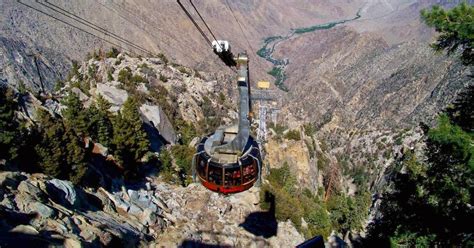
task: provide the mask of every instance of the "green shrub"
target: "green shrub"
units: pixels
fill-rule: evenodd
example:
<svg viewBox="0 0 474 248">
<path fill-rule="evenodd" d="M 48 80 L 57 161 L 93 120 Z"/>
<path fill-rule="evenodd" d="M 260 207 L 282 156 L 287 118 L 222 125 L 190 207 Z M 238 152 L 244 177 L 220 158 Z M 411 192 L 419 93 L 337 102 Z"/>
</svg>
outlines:
<svg viewBox="0 0 474 248">
<path fill-rule="evenodd" d="M 121 82 L 125 90 L 129 92 L 133 92 L 136 90 L 136 86 L 140 83 L 145 83 L 146 85 L 149 81 L 145 78 L 137 74 L 133 75 L 130 68 L 128 67 L 123 68 L 125 69 L 120 70 L 118 77 L 118 81 Z"/>
<path fill-rule="evenodd" d="M 403 144 L 403 138 L 401 135 L 397 137 L 395 141 L 395 144 L 399 146 Z"/>
<path fill-rule="evenodd" d="M 114 47 L 112 47 L 110 51 L 106 53 L 106 57 L 109 58 L 117 58 L 117 57 L 119 54 L 120 53 L 119 50 Z"/>
<path fill-rule="evenodd" d="M 203 100 L 200 105 L 201 105 L 202 112 L 209 116 L 214 116 L 216 115 L 216 111 L 211 101 L 208 97 L 204 95 L 203 98 Z"/>
<path fill-rule="evenodd" d="M 344 233 L 350 230 L 361 230 L 363 226 L 363 223 L 367 216 L 368 209 L 369 209 L 371 200 L 370 193 L 364 191 L 357 194 L 353 197 L 350 197 L 343 194 L 335 195 L 330 198 L 328 202 L 327 207 L 331 214 L 330 217 L 332 226 L 341 232 Z"/>
<path fill-rule="evenodd" d="M 156 104 L 159 105 L 169 119 L 174 128 L 178 129 L 175 121 L 181 119 L 181 115 L 177 101 L 176 96 L 169 93 L 167 89 L 162 85 L 159 84 L 154 87 L 150 88 L 149 96 L 151 97 L 151 101 Z"/>
<path fill-rule="evenodd" d="M 125 68 L 120 70 L 118 76 L 118 81 L 122 83 L 123 84 L 127 84 L 132 76 L 131 69 L 129 67 L 125 67 Z"/>
<path fill-rule="evenodd" d="M 162 74 L 160 72 L 159 77 L 160 81 L 164 82 L 164 83 L 168 82 L 168 78 Z"/>
<path fill-rule="evenodd" d="M 177 68 L 179 72 L 182 72 L 180 73 L 185 74 L 189 76 L 189 73 L 187 69 L 183 66 L 178 66 L 178 68 Z"/>
<path fill-rule="evenodd" d="M 89 79 L 95 78 L 97 71 L 97 66 L 93 64 L 92 64 L 88 66 L 88 75 Z"/>
<path fill-rule="evenodd" d="M 368 180 L 368 176 L 367 173 L 362 166 L 356 166 L 351 174 L 355 184 L 359 187 L 364 187 Z"/>
<path fill-rule="evenodd" d="M 177 130 L 181 136 L 181 140 L 182 144 L 187 145 L 191 142 L 193 138 L 197 137 L 197 133 L 195 128 L 193 124 L 189 122 L 187 122 L 181 119 L 179 119 L 175 121 L 175 126 Z"/>
<path fill-rule="evenodd" d="M 89 93 L 90 87 L 90 82 L 88 81 L 74 81 L 76 82 L 71 82 L 70 85 L 71 88 L 76 88 L 80 89 L 83 93 L 89 96 L 90 96 L 90 91 Z"/>
<path fill-rule="evenodd" d="M 320 140 L 320 147 L 323 152 L 325 152 L 329 150 L 329 148 L 325 140 Z"/>
<path fill-rule="evenodd" d="M 315 154 L 315 149 L 313 145 L 307 140 L 305 140 L 305 144 L 308 149 L 309 154 L 310 158 L 314 158 Z"/>
<path fill-rule="evenodd" d="M 79 73 L 79 66 L 77 61 L 73 60 L 72 62 L 72 66 L 71 70 L 68 75 L 67 77 L 67 81 L 70 81 L 75 75 L 77 80 L 82 81 L 83 79 L 82 74 Z"/>
<path fill-rule="evenodd" d="M 134 83 L 135 84 L 143 83 L 147 84 L 148 82 L 148 80 L 140 75 L 134 74 L 136 75 L 134 75 L 130 78 L 130 82 Z"/>
<path fill-rule="evenodd" d="M 223 105 L 225 103 L 226 97 L 223 92 L 219 92 L 219 94 L 218 101 L 219 105 Z"/>
<path fill-rule="evenodd" d="M 102 51 L 100 49 L 96 52 L 95 50 L 93 54 L 93 59 L 97 61 L 99 61 L 101 59 L 102 55 Z"/>
<path fill-rule="evenodd" d="M 107 73 L 107 79 L 109 82 L 114 80 L 112 72 L 109 70 Z"/>
<path fill-rule="evenodd" d="M 279 124 L 269 123 L 269 128 L 273 129 L 276 133 L 279 136 L 283 135 L 283 133 L 287 128 L 287 127 L 283 125 L 278 123 Z"/>
<path fill-rule="evenodd" d="M 384 145 L 382 142 L 377 142 L 376 145 L 378 149 L 379 150 L 383 150 L 385 146 Z"/>
<path fill-rule="evenodd" d="M 300 233 L 304 234 L 306 238 L 310 238 L 316 235 L 329 236 L 332 229 L 343 233 L 348 230 L 360 230 L 366 218 L 370 204 L 370 194 L 365 191 L 358 193 L 353 197 L 346 196 L 342 194 L 332 196 L 327 204 L 321 200 L 324 196 L 324 189 L 320 187 L 319 191 L 323 194 L 316 195 L 306 188 L 297 187 L 298 184 L 296 178 L 288 164 L 286 163 L 280 168 L 272 168 L 268 177 L 268 184 L 263 185 L 260 192 L 260 203 L 262 209 L 270 210 L 272 206 L 269 202 L 265 201 L 269 194 L 274 196 L 275 202 L 274 208 L 276 219 L 280 221 L 291 220 Z M 306 221 L 308 228 L 304 230 L 301 224 L 302 217 Z"/>
<path fill-rule="evenodd" d="M 190 181 L 192 173 L 192 160 L 195 152 L 194 148 L 190 147 L 186 145 L 176 145 L 171 148 L 171 152 L 173 156 L 180 171 L 180 175 L 179 175 L 181 182 L 181 184 L 185 186 L 190 183 Z"/>
<path fill-rule="evenodd" d="M 324 170 L 326 169 L 330 162 L 329 160 L 322 152 L 316 151 L 316 156 L 318 160 L 317 161 L 317 166 L 319 170 Z"/>
<path fill-rule="evenodd" d="M 296 178 L 291 171 L 289 166 L 287 162 L 285 161 L 282 167 L 278 168 L 270 169 L 270 175 L 268 179 L 272 184 L 273 185 L 283 188 L 286 192 L 290 193 L 294 193 L 295 192 L 296 182 Z"/>
<path fill-rule="evenodd" d="M 120 65 L 123 59 L 122 57 L 120 58 L 119 58 L 115 61 L 114 65 L 118 66 L 119 65 Z"/>
<path fill-rule="evenodd" d="M 200 133 L 203 134 L 208 134 L 215 131 L 221 124 L 222 119 L 220 118 L 222 117 L 214 116 L 205 116 L 205 118 L 199 121 L 198 124 L 200 128 Z"/>
<path fill-rule="evenodd" d="M 293 140 L 297 141 L 301 140 L 301 136 L 299 131 L 297 130 L 291 130 L 287 132 L 284 137 L 289 140 Z"/>
<path fill-rule="evenodd" d="M 392 153 L 390 149 L 388 149 L 384 151 L 383 156 L 384 158 L 388 160 L 389 158 L 390 160 L 391 156 Z"/>
<path fill-rule="evenodd" d="M 308 225 L 308 232 L 305 237 L 313 237 L 317 235 L 320 235 L 327 238 L 330 234 L 332 226 L 331 227 L 330 217 L 328 212 L 322 203 L 317 204 L 313 204 L 313 206 L 310 210 L 306 212 L 304 218 Z"/>
<path fill-rule="evenodd" d="M 172 182 L 174 172 L 172 164 L 172 158 L 171 154 L 168 150 L 163 148 L 160 152 L 159 157 L 160 165 L 159 172 L 160 170 L 160 175 L 164 181 L 168 182 Z"/>
<path fill-rule="evenodd" d="M 269 202 L 265 202 L 265 194 L 272 194 L 275 198 L 275 202 L 273 207 L 275 208 L 275 216 L 277 220 L 282 221 L 291 220 L 300 230 L 301 224 L 301 219 L 304 211 L 298 199 L 294 197 L 289 193 L 280 188 L 264 184 L 260 192 L 260 203 L 262 208 L 268 210 L 272 207 Z"/>
<path fill-rule="evenodd" d="M 62 81 L 58 79 L 55 84 L 54 89 L 54 91 L 58 91 L 65 86 L 65 83 Z M 24 91 L 21 86 L 20 88 L 19 86 L 19 91 L 22 95 L 23 94 L 26 92 L 26 88 Z"/>
<path fill-rule="evenodd" d="M 198 72 L 200 71 L 194 70 L 194 77 L 204 80 L 205 78 Z"/>
<path fill-rule="evenodd" d="M 142 64 L 137 67 L 139 68 L 141 73 L 142 73 L 148 77 L 156 78 L 156 73 L 153 68 L 150 67 L 145 63 Z"/>
<path fill-rule="evenodd" d="M 179 85 L 174 85 L 172 86 L 173 90 L 177 93 L 175 94 L 179 94 L 177 95 L 185 93 L 187 92 L 187 86 L 183 83 Z"/>
<path fill-rule="evenodd" d="M 304 124 L 304 132 L 306 136 L 310 136 L 311 137 L 316 133 L 316 129 L 314 125 L 310 123 L 306 123 L 308 124 Z"/>
<path fill-rule="evenodd" d="M 160 58 L 163 62 L 166 66 L 169 62 L 168 58 L 164 55 L 164 54 L 160 53 L 158 54 L 158 58 Z"/>
</svg>

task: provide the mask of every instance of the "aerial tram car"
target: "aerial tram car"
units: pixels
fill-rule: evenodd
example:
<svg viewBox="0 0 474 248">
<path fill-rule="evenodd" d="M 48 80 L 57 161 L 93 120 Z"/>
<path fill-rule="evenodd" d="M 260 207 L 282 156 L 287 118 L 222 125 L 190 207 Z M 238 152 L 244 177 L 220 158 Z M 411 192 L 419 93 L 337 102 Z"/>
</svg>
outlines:
<svg viewBox="0 0 474 248">
<path fill-rule="evenodd" d="M 249 73 L 249 60 L 246 53 L 240 53 L 236 56 L 232 53 L 229 41 L 217 40 L 211 30 L 198 11 L 191 0 L 189 2 L 192 6 L 214 39 L 212 42 L 210 40 L 188 11 L 179 0 L 177 2 L 188 17 L 211 47 L 216 55 L 229 67 L 236 67 L 237 73 L 236 83 L 239 94 L 239 115 L 238 122 L 233 125 L 220 127 L 213 133 L 202 138 L 196 148 L 196 152 L 193 158 L 193 178 L 209 190 L 225 194 L 236 193 L 244 191 L 250 188 L 259 181 L 261 176 L 262 160 L 259 146 L 255 139 L 250 135 L 251 111 L 252 106 Z"/>
<path fill-rule="evenodd" d="M 213 191 L 226 194 L 241 192 L 250 188 L 261 178 L 261 156 L 259 146 L 255 140 L 250 134 L 250 115 L 251 107 L 248 62 L 248 56 L 244 53 L 240 53 L 235 60 L 238 72 L 237 83 L 240 98 L 239 103 L 239 119 L 237 124 L 225 127 L 219 127 L 214 133 L 204 137 L 197 146 L 197 152 L 194 157 L 194 166 L 195 174 L 203 186 Z"/>
</svg>

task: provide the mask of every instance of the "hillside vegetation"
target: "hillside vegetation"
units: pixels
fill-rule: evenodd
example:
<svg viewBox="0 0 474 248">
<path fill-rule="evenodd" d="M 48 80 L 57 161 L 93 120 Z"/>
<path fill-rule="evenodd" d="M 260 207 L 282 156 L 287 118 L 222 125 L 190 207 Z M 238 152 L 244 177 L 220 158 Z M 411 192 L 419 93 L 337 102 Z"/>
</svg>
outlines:
<svg viewBox="0 0 474 248">
<path fill-rule="evenodd" d="M 381 197 L 380 218 L 369 226 L 369 240 L 370 244 L 416 247 L 447 247 L 452 246 L 469 247 L 474 244 L 472 229 L 468 228 L 474 217 L 474 212 L 472 208 L 474 201 L 474 116 L 473 108 L 474 103 L 474 85 L 470 84 L 444 112 L 439 115 L 436 126 L 431 128 L 423 124 L 426 145 L 422 157 L 413 151 L 407 151 L 393 165 L 391 179 L 392 184 Z M 435 27 L 440 34 L 433 46 L 437 51 L 445 50 L 448 54 L 458 56 L 468 66 L 474 65 L 473 55 L 472 51 L 474 42 L 472 26 L 473 22 L 474 6 L 463 3 L 448 11 L 436 6 L 429 10 L 422 11 L 422 16 L 429 26 Z"/>
<path fill-rule="evenodd" d="M 214 129 L 220 124 L 224 113 L 215 107 L 213 102 L 219 101 L 225 105 L 225 97 L 213 94 L 202 97 L 202 102 L 196 103 L 197 95 L 187 99 L 185 95 L 180 95 L 191 102 L 182 101 L 183 104 L 196 105 L 195 111 L 204 111 L 208 114 L 195 121 L 189 120 L 189 113 L 182 114 L 178 100 L 178 95 L 187 92 L 186 86 L 182 85 L 178 87 L 169 83 L 170 77 L 190 77 L 193 73 L 199 81 L 201 75 L 191 69 L 178 65 L 169 65 L 165 56 L 161 55 L 154 63 L 159 63 L 164 69 L 158 71 L 153 63 L 142 61 L 132 72 L 127 59 L 142 60 L 138 58 L 131 58 L 114 48 L 107 52 L 94 52 L 87 63 L 80 65 L 75 62 L 66 82 L 57 81 L 55 95 L 37 96 L 42 101 L 57 104 L 55 110 L 38 100 L 38 105 L 29 110 L 34 114 L 30 117 L 24 115 L 23 111 L 25 99 L 36 99 L 26 88 L 16 92 L 7 86 L 0 87 L 1 111 L 0 124 L 2 128 L 0 139 L 1 152 L 0 157 L 7 166 L 16 167 L 28 172 L 42 172 L 48 175 L 62 179 L 70 180 L 75 184 L 97 186 L 94 172 L 98 169 L 112 177 L 123 178 L 127 180 L 142 180 L 143 172 L 153 167 L 159 170 L 165 180 L 185 185 L 189 183 L 191 172 L 191 159 L 195 150 L 188 145 L 195 138 Z M 151 136 L 149 124 L 142 119 L 151 117 L 143 111 L 143 106 L 160 106 L 156 109 L 165 113 L 152 113 L 161 117 L 160 126 L 150 128 L 158 128 L 160 132 L 177 132 L 180 138 L 175 141 L 173 136 L 164 136 L 174 145 L 168 148 L 162 145 L 160 154 L 151 144 L 159 142 L 160 137 Z M 118 102 L 106 90 L 103 96 L 99 91 L 100 85 L 116 85 L 108 88 L 124 95 L 124 102 Z M 168 118 L 171 125 L 167 127 L 162 127 Z M 168 74 L 173 71 L 180 75 Z M 197 91 L 189 93 L 195 95 Z"/>
</svg>

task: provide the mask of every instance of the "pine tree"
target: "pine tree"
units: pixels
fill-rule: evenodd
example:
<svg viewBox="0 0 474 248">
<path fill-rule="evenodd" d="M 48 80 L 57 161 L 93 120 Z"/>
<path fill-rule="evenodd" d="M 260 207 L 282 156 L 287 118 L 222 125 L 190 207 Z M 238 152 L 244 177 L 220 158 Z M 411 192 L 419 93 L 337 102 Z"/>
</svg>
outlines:
<svg viewBox="0 0 474 248">
<path fill-rule="evenodd" d="M 81 182 L 87 171 L 86 152 L 80 139 L 72 129 L 66 129 L 63 139 L 66 144 L 66 163 L 70 168 L 68 177 L 70 181 L 74 184 L 78 184 Z"/>
<path fill-rule="evenodd" d="M 450 120 L 455 124 L 461 127 L 464 131 L 469 132 L 474 132 L 474 85 L 470 85 L 463 91 L 459 95 L 452 105 L 449 106 L 446 111 L 449 116 Z"/>
<path fill-rule="evenodd" d="M 133 98 L 128 98 L 124 104 L 121 111 L 113 120 L 113 138 L 112 142 L 114 150 L 114 156 L 122 166 L 132 169 L 145 154 L 149 148 L 149 143 L 146 132 L 142 128 L 142 121 L 141 121 L 137 103 Z"/>
<path fill-rule="evenodd" d="M 65 132 L 62 122 L 54 119 L 47 111 L 40 109 L 38 111 L 38 118 L 40 125 L 41 140 L 39 144 L 36 145 L 35 150 L 39 158 L 39 166 L 45 174 L 52 176 L 52 177 L 65 178 L 69 173 L 65 160 L 64 144 L 63 139 Z"/>
<path fill-rule="evenodd" d="M 87 114 L 82 103 L 79 98 L 79 96 L 72 92 L 69 92 L 67 97 L 65 99 L 64 103 L 68 109 L 63 110 L 62 114 L 63 114 L 66 125 L 74 129 L 79 135 L 86 136 L 88 133 L 88 125 Z"/>
<path fill-rule="evenodd" d="M 97 98 L 97 103 L 96 103 L 99 110 L 105 113 L 109 113 L 109 109 L 111 108 L 112 104 L 106 100 L 103 96 L 99 94 Z"/>
<path fill-rule="evenodd" d="M 114 153 L 114 156 L 117 162 L 122 165 L 132 162 L 130 152 L 127 148 L 128 142 L 128 138 L 132 136 L 131 132 L 129 132 L 130 129 L 127 122 L 123 119 L 122 115 L 119 111 L 112 121 L 113 127 L 113 134 L 112 145 Z"/>
<path fill-rule="evenodd" d="M 97 134 L 98 142 L 107 147 L 109 146 L 112 139 L 113 132 L 112 128 L 112 124 L 109 118 L 101 118 L 98 123 L 98 132 Z"/>
<path fill-rule="evenodd" d="M 426 201 L 433 214 L 437 218 L 437 222 L 430 223 L 430 231 L 436 234 L 437 239 L 446 241 L 446 244 L 453 244 L 473 235 L 473 231 L 466 228 L 471 225 L 474 218 L 474 213 L 470 205 L 474 204 L 474 198 L 472 194 L 474 193 L 474 137 L 473 133 L 468 133 L 462 130 L 459 126 L 453 125 L 447 115 L 443 114 L 438 120 L 438 126 L 428 131 L 427 152 L 428 160 L 426 170 L 426 175 L 420 185 L 423 190 L 422 196 Z"/>
<path fill-rule="evenodd" d="M 86 114 L 88 122 L 87 128 L 87 132 L 91 138 L 95 141 L 99 140 L 98 139 L 97 137 L 98 131 L 98 121 L 99 123 L 101 117 L 98 109 L 95 105 L 91 105 L 86 111 Z"/>
<path fill-rule="evenodd" d="M 80 183 L 87 170 L 87 160 L 86 153 L 81 140 L 72 128 L 65 127 L 61 119 L 55 119 L 46 110 L 38 109 L 38 115 L 40 135 L 40 142 L 35 146 L 35 150 L 38 155 L 38 162 L 39 166 L 44 173 L 53 177 L 69 180 L 76 184 Z"/>
<path fill-rule="evenodd" d="M 109 109 L 111 104 L 106 101 L 103 97 L 99 95 L 96 104 L 90 106 L 88 110 L 87 108 L 88 128 L 87 126 L 88 133 L 94 141 L 98 142 L 107 147 L 108 147 L 112 138 L 112 125 L 110 117 L 111 115 Z"/>
<path fill-rule="evenodd" d="M 431 10 L 423 10 L 420 14 L 427 25 L 436 29 L 440 34 L 436 42 L 431 46 L 437 50 L 446 50 L 450 55 L 459 51 L 461 54 L 461 58 L 465 64 L 474 64 L 474 6 L 463 2 L 461 4 L 449 10 L 445 10 L 439 6 L 433 6 Z"/>
<path fill-rule="evenodd" d="M 18 124 L 14 120 L 14 110 L 16 106 L 13 100 L 13 92 L 6 87 L 0 86 L 0 159 L 5 159 L 9 160 L 17 157 L 18 140 L 20 133 L 18 128 Z"/>
<path fill-rule="evenodd" d="M 136 161 L 142 158 L 144 154 L 148 151 L 149 147 L 149 142 L 148 137 L 146 133 L 143 129 L 143 124 L 141 120 L 140 114 L 138 110 L 138 105 L 137 101 L 133 98 L 129 98 L 124 104 L 122 111 L 124 119 L 129 122 L 131 128 L 134 134 L 133 138 L 135 139 L 133 143 L 136 147 L 134 157 Z"/>
<path fill-rule="evenodd" d="M 99 120 L 97 124 L 98 125 L 97 134 L 98 141 L 105 146 L 109 146 L 110 143 L 112 139 L 113 131 L 112 127 L 112 123 L 110 119 L 110 112 L 109 110 L 111 106 L 111 104 L 100 95 L 99 95 L 97 99 L 97 105 L 99 112 Z"/>
<path fill-rule="evenodd" d="M 472 123 L 461 121 L 462 124 L 467 124 L 464 129 L 454 124 L 447 114 L 443 114 L 439 117 L 437 127 L 430 129 L 427 133 L 426 149 L 425 150 L 426 160 L 419 160 L 413 152 L 406 152 L 394 171 L 399 171 L 404 167 L 406 172 L 393 173 L 393 190 L 384 194 L 381 209 L 382 220 L 376 222 L 371 226 L 370 235 L 372 240 L 380 241 L 389 238 L 393 244 L 411 247 L 471 247 L 474 243 L 472 239 L 474 232 L 469 227 L 474 219 L 474 213 L 471 208 L 474 203 L 474 133 L 466 130 L 473 130 Z M 472 100 L 458 101 L 468 106 L 474 104 Z M 462 113 L 472 117 L 473 112 L 467 109 Z"/>
</svg>

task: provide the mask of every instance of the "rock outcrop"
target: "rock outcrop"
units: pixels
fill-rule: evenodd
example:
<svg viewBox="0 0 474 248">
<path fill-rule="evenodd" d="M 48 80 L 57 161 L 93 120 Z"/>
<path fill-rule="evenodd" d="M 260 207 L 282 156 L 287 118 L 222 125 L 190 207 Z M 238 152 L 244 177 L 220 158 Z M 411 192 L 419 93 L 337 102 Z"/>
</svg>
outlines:
<svg viewBox="0 0 474 248">
<path fill-rule="evenodd" d="M 142 116 L 143 121 L 151 126 L 152 128 L 156 128 L 161 136 L 168 142 L 172 144 L 176 143 L 176 134 L 170 121 L 164 112 L 159 106 L 153 105 L 144 104 L 139 108 Z"/>
<path fill-rule="evenodd" d="M 226 196 L 211 192 L 198 184 L 193 184 L 185 188 L 175 187 L 167 187 L 163 184 L 157 188 L 161 193 L 162 197 L 171 210 L 171 213 L 176 217 L 175 224 L 167 229 L 159 236 L 155 242 L 156 246 L 174 247 L 178 246 L 189 247 L 194 247 L 202 245 L 217 245 L 235 247 L 287 247 L 294 246 L 305 240 L 290 222 L 280 222 L 274 228 L 274 234 L 268 237 L 265 235 L 263 230 L 255 230 L 252 228 L 244 228 L 243 224 L 254 213 L 260 212 L 258 205 L 259 201 L 258 188 L 253 188 L 248 191 L 233 195 Z M 258 219 L 259 225 L 268 225 L 267 219 Z"/>
<path fill-rule="evenodd" d="M 268 238 L 263 238 L 260 233 L 253 233 L 241 225 L 251 213 L 259 211 L 258 189 L 254 188 L 249 191 L 229 196 L 220 195 L 209 191 L 197 183 L 186 187 L 175 186 L 160 182 L 157 178 L 150 178 L 146 188 L 136 190 L 128 189 L 124 186 L 115 192 L 100 188 L 98 190 L 82 189 L 72 186 L 70 182 L 50 178 L 41 174 L 33 174 L 6 172 L 0 172 L 0 190 L 3 198 L 0 202 L 0 245 L 8 245 L 14 242 L 5 235 L 21 235 L 27 245 L 32 243 L 39 238 L 48 244 L 61 244 L 74 247 L 85 247 L 113 246 L 134 247 L 138 246 L 155 247 L 196 246 L 206 244 L 241 247 L 260 247 L 264 246 L 281 247 L 293 246 L 303 241 L 303 237 L 299 234 L 290 222 L 281 222 L 277 224 L 274 235 Z M 55 192 L 48 188 L 55 187 Z M 5 230 L 11 234 L 4 234 Z"/>
</svg>

